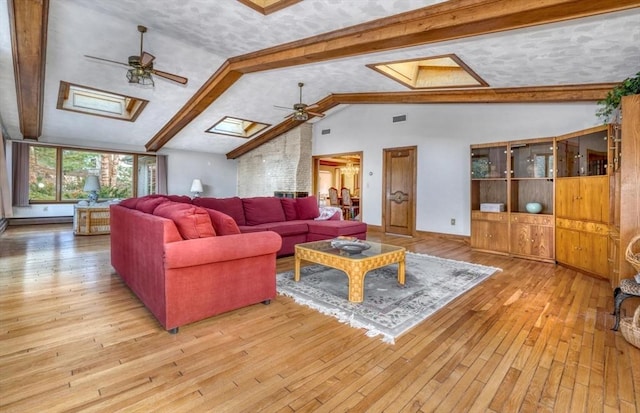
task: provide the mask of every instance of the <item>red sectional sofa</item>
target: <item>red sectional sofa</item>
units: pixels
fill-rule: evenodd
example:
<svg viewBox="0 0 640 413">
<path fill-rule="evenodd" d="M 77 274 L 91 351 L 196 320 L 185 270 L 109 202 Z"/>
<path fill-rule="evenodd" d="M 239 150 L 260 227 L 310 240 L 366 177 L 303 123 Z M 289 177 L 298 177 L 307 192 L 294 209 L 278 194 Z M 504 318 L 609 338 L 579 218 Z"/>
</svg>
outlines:
<svg viewBox="0 0 640 413">
<path fill-rule="evenodd" d="M 326 239 L 330 239 L 340 236 L 348 236 L 366 240 L 367 224 L 357 221 L 341 221 L 341 212 L 337 212 L 328 220 L 315 220 L 321 214 L 315 195 L 303 198 L 289 198 L 261 197 L 241 198 L 237 197 L 225 198 L 210 198 L 204 197 L 192 199 L 193 205 L 214 209 L 232 217 L 242 233 L 249 233 L 267 231 L 277 232 L 282 238 L 282 248 L 277 252 L 278 257 L 294 254 L 295 244 Z"/>
<path fill-rule="evenodd" d="M 111 264 L 123 280 L 153 314 L 166 330 L 176 334 L 180 326 L 218 314 L 261 302 L 268 303 L 275 297 L 276 256 L 292 255 L 296 243 L 349 236 L 366 239 L 367 224 L 353 221 L 342 221 L 340 211 L 327 220 L 315 220 L 320 213 L 315 197 L 293 199 L 269 197 L 239 198 L 196 198 L 192 200 L 186 196 L 151 195 L 144 197 L 127 199 L 110 207 L 111 249 Z"/>
<path fill-rule="evenodd" d="M 176 334 L 179 327 L 211 316 L 261 302 L 269 303 L 275 296 L 276 253 L 282 245 L 280 236 L 270 231 L 240 234 L 234 221 L 229 217 L 219 212 L 191 205 L 189 197 L 172 201 L 165 197 L 146 197 L 126 200 L 110 207 L 111 243 L 111 264 L 123 280 L 153 314 L 166 330 Z"/>
</svg>

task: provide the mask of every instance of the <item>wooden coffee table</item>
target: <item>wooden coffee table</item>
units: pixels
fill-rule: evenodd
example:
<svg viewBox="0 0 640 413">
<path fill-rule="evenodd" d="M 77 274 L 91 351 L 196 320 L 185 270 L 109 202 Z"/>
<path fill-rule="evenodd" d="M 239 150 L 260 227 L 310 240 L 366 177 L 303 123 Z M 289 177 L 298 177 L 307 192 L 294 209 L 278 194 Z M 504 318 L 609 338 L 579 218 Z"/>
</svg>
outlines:
<svg viewBox="0 0 640 413">
<path fill-rule="evenodd" d="M 325 240 L 299 244 L 295 245 L 295 262 L 294 279 L 297 283 L 300 279 L 300 265 L 302 260 L 342 270 L 347 274 L 349 287 L 348 300 L 352 302 L 362 302 L 364 298 L 364 279 L 367 272 L 374 269 L 383 267 L 391 264 L 398 263 L 398 284 L 405 285 L 405 248 L 396 246 L 366 241 L 372 247 L 359 254 L 350 255 L 331 246 L 331 240 Z"/>
</svg>

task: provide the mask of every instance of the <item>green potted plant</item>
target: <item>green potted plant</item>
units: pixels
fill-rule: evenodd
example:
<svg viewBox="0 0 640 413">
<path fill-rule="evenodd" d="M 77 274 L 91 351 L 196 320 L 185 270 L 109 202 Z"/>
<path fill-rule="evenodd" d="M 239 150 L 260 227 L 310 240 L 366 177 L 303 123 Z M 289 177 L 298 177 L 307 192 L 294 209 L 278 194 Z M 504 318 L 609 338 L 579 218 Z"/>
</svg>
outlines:
<svg viewBox="0 0 640 413">
<path fill-rule="evenodd" d="M 621 101 L 622 97 L 629 95 L 640 94 L 640 71 L 633 77 L 629 77 L 611 90 L 604 99 L 597 102 L 601 108 L 595 113 L 599 118 L 603 119 L 604 123 L 608 123 L 618 118 Z"/>
</svg>

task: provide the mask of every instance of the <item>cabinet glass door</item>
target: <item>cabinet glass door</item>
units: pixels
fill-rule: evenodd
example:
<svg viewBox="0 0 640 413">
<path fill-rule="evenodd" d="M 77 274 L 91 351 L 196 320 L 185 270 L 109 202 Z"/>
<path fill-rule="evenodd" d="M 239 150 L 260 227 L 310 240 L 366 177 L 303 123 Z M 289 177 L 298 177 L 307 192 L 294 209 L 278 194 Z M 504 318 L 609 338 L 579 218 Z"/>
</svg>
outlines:
<svg viewBox="0 0 640 413">
<path fill-rule="evenodd" d="M 557 141 L 557 155 L 558 159 L 557 166 L 557 176 L 562 177 L 590 176 L 607 175 L 608 159 L 608 132 L 606 128 L 602 130 L 583 135 Z"/>
</svg>

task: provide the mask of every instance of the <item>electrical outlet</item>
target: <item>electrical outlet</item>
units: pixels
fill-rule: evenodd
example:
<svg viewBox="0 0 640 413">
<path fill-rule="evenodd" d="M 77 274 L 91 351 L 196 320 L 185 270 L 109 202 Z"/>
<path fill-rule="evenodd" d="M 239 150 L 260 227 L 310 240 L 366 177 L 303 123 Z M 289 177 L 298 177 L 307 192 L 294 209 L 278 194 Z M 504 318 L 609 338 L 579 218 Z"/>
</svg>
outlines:
<svg viewBox="0 0 640 413">
<path fill-rule="evenodd" d="M 451 218 L 451 222 L 450 220 L 452 226 L 456 224 L 456 220 L 455 218 Z"/>
</svg>

